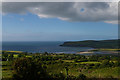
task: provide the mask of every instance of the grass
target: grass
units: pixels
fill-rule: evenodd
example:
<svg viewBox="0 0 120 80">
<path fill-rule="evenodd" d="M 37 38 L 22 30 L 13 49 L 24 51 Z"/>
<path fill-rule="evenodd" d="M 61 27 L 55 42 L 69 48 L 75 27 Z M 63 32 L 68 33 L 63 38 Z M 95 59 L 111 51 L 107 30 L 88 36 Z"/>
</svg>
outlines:
<svg viewBox="0 0 120 80">
<path fill-rule="evenodd" d="M 11 66 L 12 65 L 12 61 L 2 61 L 2 66 Z"/>
<path fill-rule="evenodd" d="M 8 52 L 13 53 L 24 53 L 21 51 L 5 51 L 3 52 L 7 52 L 10 53 Z"/>
<path fill-rule="evenodd" d="M 93 49 L 89 51 L 120 51 L 120 49 L 104 49 L 100 48 L 102 49 Z"/>
<path fill-rule="evenodd" d="M 104 78 L 108 77 L 108 78 L 112 77 L 116 78 L 120 77 L 119 72 L 118 74 L 118 69 L 120 69 L 120 67 L 117 67 L 113 68 L 105 68 L 97 69 L 93 69 L 89 70 L 90 73 L 87 72 L 89 71 L 82 72 L 87 76 L 90 77 L 96 77 L 100 78 L 100 77 Z"/>
<path fill-rule="evenodd" d="M 80 62 L 80 64 L 101 64 L 101 62 Z"/>
<path fill-rule="evenodd" d="M 89 62 L 74 62 L 77 64 L 101 64 L 101 62 L 97 62 L 93 61 L 95 62 L 91 61 Z M 73 64 L 74 60 L 61 60 L 65 62 L 70 62 L 71 63 L 72 62 Z"/>
<path fill-rule="evenodd" d="M 15 59 L 16 58 L 19 56 L 16 54 L 13 55 Z"/>
<path fill-rule="evenodd" d="M 118 69 L 120 69 L 119 67 L 117 67 L 111 68 L 113 67 L 101 68 L 93 69 L 93 68 L 88 70 L 88 69 L 82 69 L 82 70 L 80 73 L 79 68 L 80 70 L 79 64 L 74 65 L 76 64 L 74 63 L 70 63 L 69 67 L 68 65 L 69 70 L 69 74 L 75 76 L 77 76 L 81 73 L 82 73 L 86 75 L 87 77 L 91 78 L 95 77 L 100 78 L 98 77 L 104 78 L 108 77 L 109 79 L 111 77 L 118 78 L 119 73 L 118 75 Z M 65 64 L 59 64 L 55 63 L 57 64 L 51 64 L 47 66 L 48 69 L 46 70 L 52 74 L 54 74 L 62 72 L 64 74 L 66 74 L 65 68 L 62 66 Z M 89 64 L 87 63 L 92 64 L 94 64 L 92 63 L 97 64 L 101 62 L 82 62 L 82 64 L 87 64 L 85 63 Z M 84 68 L 84 66 L 82 67 Z"/>
<path fill-rule="evenodd" d="M 86 64 L 101 64 L 101 62 L 93 61 L 84 62 L 80 62 L 80 60 L 77 61 L 79 62 L 75 62 L 75 59 L 71 60 L 66 60 L 68 59 L 64 60 L 65 59 L 61 60 L 64 62 L 58 62 L 62 59 L 58 60 L 60 59 L 52 61 L 45 61 L 44 60 L 45 64 L 43 64 L 47 66 L 47 72 L 50 74 L 58 74 L 62 72 L 62 73 L 66 75 L 65 65 L 66 67 L 67 65 L 69 70 L 68 72 L 69 74 L 77 77 L 80 73 L 85 74 L 87 77 L 92 78 L 94 77 L 99 78 L 99 77 L 104 78 L 109 77 L 107 78 L 111 77 L 118 78 L 119 74 L 118 72 L 120 69 L 120 67 L 113 67 L 115 68 L 111 67 L 101 68 L 97 68 L 97 69 L 94 67 L 88 69 L 88 66 L 90 66 Z M 12 68 L 11 70 L 13 62 L 11 61 L 1 61 L 2 63 L 2 74 L 3 78 L 12 78 L 13 72 Z M 65 55 L 49 55 L 54 57 L 58 56 L 62 57 Z M 18 54 L 14 54 L 14 59 L 17 58 L 18 58 Z M 32 57 L 32 55 L 26 55 L 26 57 Z M 80 70 L 81 68 L 81 72 Z"/>
<path fill-rule="evenodd" d="M 12 61 L 2 61 L 2 77 L 5 78 L 12 78 L 12 72 L 11 67 L 12 69 L 11 65 L 12 67 Z"/>
<path fill-rule="evenodd" d="M 33 57 L 31 55 L 27 55 L 26 57 Z"/>
<path fill-rule="evenodd" d="M 74 60 L 62 60 L 65 62 L 74 62 Z"/>
<path fill-rule="evenodd" d="M 12 78 L 12 70 L 2 70 L 2 77 L 5 78 Z"/>
<path fill-rule="evenodd" d="M 69 74 L 75 76 L 77 76 L 81 73 L 85 74 L 86 76 L 90 78 L 95 77 L 99 78 L 99 77 L 103 78 L 110 77 L 118 78 L 118 74 L 119 76 L 118 71 L 120 68 L 119 67 L 111 68 L 112 67 L 108 68 L 104 68 L 92 69 L 87 70 L 89 69 L 83 69 L 82 72 L 79 72 L 80 66 L 79 68 L 79 64 L 73 63 L 69 63 L 69 67 L 68 65 L 69 69 Z M 65 60 L 66 62 L 60 64 L 60 63 L 51 64 L 47 65 L 47 70 L 50 74 L 54 74 L 62 72 L 62 73 L 66 75 L 66 73 L 65 69 L 63 65 L 65 65 L 67 61 L 68 62 L 72 62 L 68 60 Z M 6 78 L 11 78 L 13 73 L 12 74 L 11 66 L 9 66 L 13 63 L 9 61 L 3 61 L 3 64 L 1 64 L 5 66 L 2 67 L 2 76 Z M 96 64 L 101 62 L 79 62 L 82 64 Z"/>
<path fill-rule="evenodd" d="M 88 70 L 84 70 L 81 72 L 78 71 L 79 67 L 72 67 L 74 68 L 69 68 L 69 74 L 75 76 L 77 76 L 81 73 L 85 74 L 86 76 L 90 78 L 94 77 L 101 78 L 99 77 L 103 78 L 107 78 L 106 77 L 110 78 L 111 77 L 118 78 L 118 74 L 119 75 L 117 71 L 119 70 L 117 70 L 118 68 L 119 67 L 112 68 L 108 68 L 94 69 Z M 58 73 L 62 72 L 62 73 L 66 74 L 66 73 L 65 69 L 61 68 L 56 69 L 58 68 L 55 69 L 55 66 L 50 66 L 54 68 L 54 69 L 55 70 L 51 69 L 52 71 L 50 72 L 54 73 Z"/>
</svg>

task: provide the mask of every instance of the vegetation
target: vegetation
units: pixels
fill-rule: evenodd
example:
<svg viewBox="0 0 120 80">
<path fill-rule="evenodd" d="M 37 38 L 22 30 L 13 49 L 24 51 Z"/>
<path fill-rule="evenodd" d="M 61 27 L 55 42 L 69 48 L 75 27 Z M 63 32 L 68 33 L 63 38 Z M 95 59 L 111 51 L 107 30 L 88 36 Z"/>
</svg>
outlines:
<svg viewBox="0 0 120 80">
<path fill-rule="evenodd" d="M 3 73 L 2 77 L 3 79 L 1 80 L 37 80 L 46 79 L 46 78 L 50 80 L 95 80 L 104 78 L 108 80 L 120 79 L 120 71 L 119 73 L 120 65 L 120 58 L 119 60 L 120 55 L 115 55 L 109 54 L 103 55 L 89 55 L 83 56 L 85 55 L 71 54 L 62 54 L 46 53 L 48 52 L 42 53 L 35 53 L 33 54 L 25 52 L 19 53 L 14 53 L 7 51 L 3 51 L 2 62 L 2 73 Z"/>
<path fill-rule="evenodd" d="M 106 49 L 100 48 L 102 49 L 93 49 L 89 51 L 118 51 L 116 52 L 120 51 L 120 49 Z"/>
<path fill-rule="evenodd" d="M 118 45 L 118 40 L 103 40 L 97 41 L 91 40 L 88 40 L 84 41 L 75 41 L 67 42 L 63 42 L 65 43 L 59 46 L 75 47 L 86 47 L 99 48 L 116 48 L 116 50 L 119 46 Z"/>
</svg>

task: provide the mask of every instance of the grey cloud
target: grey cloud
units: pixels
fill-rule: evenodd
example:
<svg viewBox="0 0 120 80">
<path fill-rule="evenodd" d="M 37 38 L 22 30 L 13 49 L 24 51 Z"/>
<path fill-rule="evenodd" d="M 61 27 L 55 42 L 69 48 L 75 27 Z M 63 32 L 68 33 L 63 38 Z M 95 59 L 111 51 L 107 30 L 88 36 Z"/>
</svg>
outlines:
<svg viewBox="0 0 120 80">
<path fill-rule="evenodd" d="M 111 3 L 107 2 L 4 2 L 2 7 L 3 9 L 3 13 L 5 14 L 12 13 L 21 14 L 25 14 L 29 12 L 30 13 L 37 15 L 41 18 L 58 18 L 62 20 L 77 22 L 81 22 L 94 21 L 104 21 L 106 22 L 113 21 L 117 20 L 118 10 L 117 11 L 118 7 L 117 2 L 116 3 L 114 2 Z M 82 12 L 81 9 L 84 9 Z"/>
</svg>

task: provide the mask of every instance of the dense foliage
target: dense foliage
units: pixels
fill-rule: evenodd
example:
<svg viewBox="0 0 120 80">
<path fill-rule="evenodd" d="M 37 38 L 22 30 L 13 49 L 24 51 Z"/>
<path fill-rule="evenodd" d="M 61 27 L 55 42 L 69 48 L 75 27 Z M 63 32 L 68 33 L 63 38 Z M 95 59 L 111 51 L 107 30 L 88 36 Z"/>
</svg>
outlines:
<svg viewBox="0 0 120 80">
<path fill-rule="evenodd" d="M 40 61 L 36 61 L 30 58 L 20 58 L 16 60 L 13 65 L 14 74 L 14 78 L 17 80 L 38 80 L 42 78 L 47 78 L 48 76 L 46 72 L 45 67 L 41 65 L 43 64 L 40 63 Z"/>
<path fill-rule="evenodd" d="M 93 80 L 99 78 L 110 78 L 107 80 L 114 80 L 114 78 L 120 78 L 118 70 L 120 69 L 119 67 L 120 65 L 120 58 L 119 60 L 120 55 L 108 54 L 104 55 L 87 55 L 69 54 L 62 54 L 46 53 L 48 52 L 42 53 L 35 53 L 33 54 L 25 52 L 21 53 L 15 53 L 3 52 L 3 57 L 2 55 L 3 61 L 3 72 L 8 71 L 6 72 L 11 72 L 10 74 L 4 73 L 3 74 L 3 80 L 6 80 L 7 77 L 11 78 L 11 80 L 15 79 L 16 80 L 39 80 L 47 78 L 47 80 Z M 11 76 L 11 77 L 8 76 L 12 75 Z"/>
</svg>

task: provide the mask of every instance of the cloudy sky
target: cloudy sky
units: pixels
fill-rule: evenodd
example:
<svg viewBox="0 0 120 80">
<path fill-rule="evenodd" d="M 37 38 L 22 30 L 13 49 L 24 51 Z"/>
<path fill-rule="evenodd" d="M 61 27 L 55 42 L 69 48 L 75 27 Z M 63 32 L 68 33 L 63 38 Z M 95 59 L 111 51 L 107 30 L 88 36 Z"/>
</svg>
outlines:
<svg viewBox="0 0 120 80">
<path fill-rule="evenodd" d="M 93 40 L 104 39 L 113 39 L 117 38 L 118 34 L 118 25 L 117 21 L 118 17 L 118 4 L 114 2 L 110 3 L 111 2 L 4 2 L 2 5 L 2 11 L 3 17 L 2 15 L 3 23 L 3 40 L 6 41 L 61 41 L 78 40 L 95 39 Z"/>
</svg>

